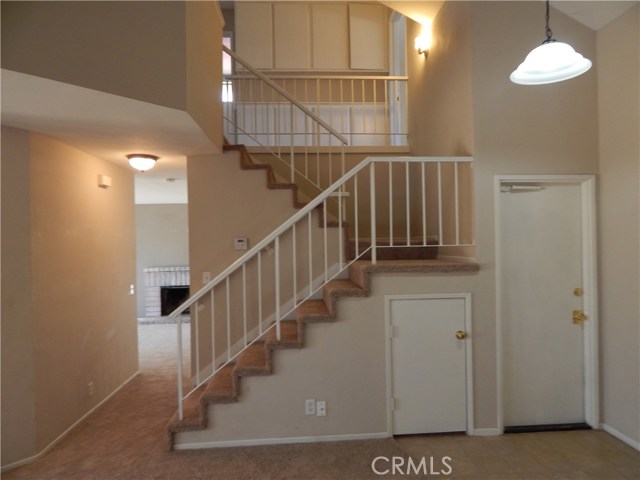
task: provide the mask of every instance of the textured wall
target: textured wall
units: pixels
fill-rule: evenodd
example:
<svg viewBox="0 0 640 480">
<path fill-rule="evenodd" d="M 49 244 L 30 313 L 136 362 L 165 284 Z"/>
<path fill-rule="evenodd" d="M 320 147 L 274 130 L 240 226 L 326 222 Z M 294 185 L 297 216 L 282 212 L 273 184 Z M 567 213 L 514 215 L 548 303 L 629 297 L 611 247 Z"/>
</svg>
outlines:
<svg viewBox="0 0 640 480">
<path fill-rule="evenodd" d="M 5 233 L 5 205 L 3 201 L 3 235 L 16 233 L 26 242 L 14 254 L 28 271 L 17 276 L 31 296 L 31 304 L 3 326 L 3 336 L 15 334 L 20 356 L 9 350 L 9 358 L 3 357 L 3 392 L 17 392 L 11 381 L 17 375 L 24 378 L 21 389 L 24 396 L 17 401 L 12 394 L 3 397 L 3 417 L 25 421 L 25 430 L 3 429 L 3 445 L 24 445 L 24 449 L 2 458 L 5 464 L 38 454 L 84 415 L 136 373 L 138 364 L 134 297 L 129 294 L 129 286 L 135 283 L 135 247 L 133 181 L 132 172 L 86 154 L 49 137 L 24 131 L 15 135 L 25 135 L 27 139 L 27 156 L 19 159 L 29 166 L 11 181 L 28 188 L 27 211 L 16 201 L 8 209 L 23 225 L 10 225 Z M 97 181 L 100 174 L 111 176 L 113 186 L 109 189 L 98 188 Z M 30 223 L 30 233 L 23 227 Z M 26 448 L 27 443 L 33 448 L 29 453 Z M 3 283 L 8 272 L 3 270 Z M 93 383 L 93 393 L 87 386 Z M 25 434 L 31 434 L 28 443 Z"/>
<path fill-rule="evenodd" d="M 600 124 L 600 234 L 601 354 L 602 422 L 628 437 L 638 446 L 640 442 L 640 302 L 640 219 L 638 213 L 640 202 L 640 35 L 640 8 L 636 6 L 598 32 L 598 60 L 597 64 Z"/>
</svg>

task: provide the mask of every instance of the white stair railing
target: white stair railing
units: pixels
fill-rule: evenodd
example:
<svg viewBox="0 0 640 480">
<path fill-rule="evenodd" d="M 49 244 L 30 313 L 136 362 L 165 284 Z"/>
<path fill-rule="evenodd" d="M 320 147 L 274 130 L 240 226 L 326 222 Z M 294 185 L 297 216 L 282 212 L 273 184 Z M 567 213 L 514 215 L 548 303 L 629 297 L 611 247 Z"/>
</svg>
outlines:
<svg viewBox="0 0 640 480">
<path fill-rule="evenodd" d="M 334 128 L 348 141 L 350 146 L 385 147 L 408 145 L 407 119 L 407 76 L 335 75 L 301 75 L 269 74 L 269 79 Z M 276 147 L 275 143 L 279 138 L 277 134 L 270 133 L 269 128 L 259 116 L 265 112 L 278 110 L 278 102 L 272 103 L 269 95 L 263 96 L 259 90 L 254 89 L 252 96 L 234 100 L 235 107 L 244 113 L 245 132 L 253 138 L 247 138 L 239 131 L 239 142 L 255 146 Z M 225 77 L 227 87 L 241 90 L 252 81 L 253 76 L 239 72 Z M 322 147 L 327 139 L 320 138 Z M 254 127 L 263 131 L 252 132 Z"/>
<path fill-rule="evenodd" d="M 246 62 L 230 49 L 223 45 L 223 51 L 232 58 L 232 71 L 240 74 L 224 77 L 222 91 L 224 126 L 225 137 L 232 143 L 263 147 L 279 161 L 286 165 L 291 183 L 295 183 L 299 175 L 321 191 L 345 174 L 345 147 L 348 143 L 347 139 L 322 118 L 269 78 Z"/>
<path fill-rule="evenodd" d="M 369 157 L 357 165 L 222 272 L 196 292 L 168 317 L 176 321 L 178 334 L 178 387 L 179 419 L 184 417 L 183 402 L 221 369 L 233 361 L 248 347 L 271 331 L 275 338 L 281 339 L 281 322 L 292 317 L 300 304 L 313 297 L 324 285 L 342 272 L 353 262 L 366 256 L 376 263 L 379 249 L 393 247 L 431 248 L 435 246 L 474 246 L 471 195 L 473 158 L 467 157 Z M 182 321 L 188 308 L 192 325 L 192 384 L 184 386 L 183 379 Z M 348 244 L 352 253 L 346 254 Z"/>
</svg>

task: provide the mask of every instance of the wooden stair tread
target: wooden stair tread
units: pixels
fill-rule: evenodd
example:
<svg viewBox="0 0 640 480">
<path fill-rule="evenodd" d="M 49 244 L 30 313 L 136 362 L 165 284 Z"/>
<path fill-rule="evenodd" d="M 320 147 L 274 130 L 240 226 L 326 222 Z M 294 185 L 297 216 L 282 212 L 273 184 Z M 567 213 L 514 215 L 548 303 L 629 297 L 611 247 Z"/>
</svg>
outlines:
<svg viewBox="0 0 640 480">
<path fill-rule="evenodd" d="M 324 286 L 324 290 L 326 295 L 348 296 L 355 296 L 362 297 L 367 296 L 367 292 L 362 288 L 356 284 L 351 280 L 332 280 Z"/>
<path fill-rule="evenodd" d="M 255 375 L 264 375 L 270 373 L 270 369 L 267 360 L 267 355 L 265 347 L 265 342 L 256 342 L 251 345 L 238 356 L 233 372 L 234 376 Z"/>
<path fill-rule="evenodd" d="M 296 347 L 301 346 L 299 329 L 302 328 L 296 320 L 284 320 L 280 322 L 281 337 L 279 341 L 277 338 L 277 331 L 275 326 L 268 331 L 266 335 L 266 341 L 270 346 L 279 348 Z"/>
<path fill-rule="evenodd" d="M 178 432 L 198 430 L 206 427 L 206 420 L 200 407 L 200 402 L 201 392 L 196 391 L 183 401 L 183 419 L 179 420 L 177 411 L 169 423 L 168 428 L 171 432 Z M 201 387 L 200 391 L 203 391 L 205 387 Z"/>
<path fill-rule="evenodd" d="M 323 300 L 307 300 L 297 307 L 296 312 L 296 318 L 300 321 L 325 321 L 331 319 L 331 314 Z"/>
<path fill-rule="evenodd" d="M 208 383 L 202 395 L 200 402 L 205 408 L 207 404 L 214 403 L 229 403 L 237 401 L 238 394 L 235 385 L 233 377 L 233 371 L 236 365 L 232 363 L 223 367 L 219 372 L 218 371 Z"/>
</svg>

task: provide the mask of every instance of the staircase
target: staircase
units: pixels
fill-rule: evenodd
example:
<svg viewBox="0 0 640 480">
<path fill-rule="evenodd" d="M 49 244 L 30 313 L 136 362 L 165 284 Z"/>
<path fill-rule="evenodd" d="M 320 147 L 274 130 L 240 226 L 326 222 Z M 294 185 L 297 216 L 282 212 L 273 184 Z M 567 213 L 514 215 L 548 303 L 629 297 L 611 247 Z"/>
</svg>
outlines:
<svg viewBox="0 0 640 480">
<path fill-rule="evenodd" d="M 240 354 L 236 361 L 228 364 L 218 371 L 209 382 L 203 385 L 185 401 L 183 419 L 176 413 L 167 426 L 168 449 L 173 449 L 175 433 L 207 429 L 209 426 L 208 413 L 211 406 L 239 402 L 241 397 L 241 386 L 243 377 L 270 375 L 274 373 L 273 358 L 277 350 L 286 349 L 299 349 L 304 347 L 305 329 L 311 324 L 326 322 L 333 322 L 337 320 L 337 304 L 339 299 L 347 297 L 369 297 L 371 276 L 376 273 L 402 272 L 439 273 L 464 272 L 476 272 L 480 269 L 476 263 L 430 260 L 398 260 L 394 261 L 383 261 L 375 265 L 368 261 L 356 261 L 349 268 L 349 279 L 333 280 L 324 285 L 322 300 L 307 300 L 296 309 L 295 320 L 286 320 L 281 322 L 281 336 L 279 340 L 273 328 Z"/>
<path fill-rule="evenodd" d="M 243 377 L 271 375 L 275 350 L 303 348 L 306 324 L 336 321 L 338 299 L 348 297 L 368 297 L 370 290 L 370 274 L 377 272 L 423 272 L 476 271 L 476 264 L 436 260 L 439 247 L 473 245 L 470 218 L 464 218 L 464 204 L 459 193 L 460 179 L 470 178 L 472 158 L 369 157 L 345 173 L 343 142 L 331 127 L 305 108 L 295 104 L 290 109 L 298 108 L 312 122 L 339 140 L 342 169 L 338 175 L 307 177 L 308 171 L 295 161 L 293 147 L 287 159 L 279 152 L 271 152 L 279 160 L 289 162 L 291 177 L 289 182 L 280 180 L 270 165 L 255 162 L 244 145 L 224 145 L 225 151 L 239 151 L 241 168 L 245 170 L 264 170 L 268 189 L 290 189 L 296 213 L 193 295 L 170 315 L 178 325 L 178 410 L 167 426 L 169 448 L 173 448 L 176 433 L 207 429 L 209 406 L 239 402 Z M 182 315 L 188 308 L 191 312 L 192 331 L 195 336 L 192 354 L 193 377 L 183 385 Z M 313 184 L 320 193 L 303 195 L 295 181 L 302 177 Z M 255 72 L 257 77 L 273 88 L 262 74 Z M 252 69 L 242 61 L 244 69 Z"/>
</svg>

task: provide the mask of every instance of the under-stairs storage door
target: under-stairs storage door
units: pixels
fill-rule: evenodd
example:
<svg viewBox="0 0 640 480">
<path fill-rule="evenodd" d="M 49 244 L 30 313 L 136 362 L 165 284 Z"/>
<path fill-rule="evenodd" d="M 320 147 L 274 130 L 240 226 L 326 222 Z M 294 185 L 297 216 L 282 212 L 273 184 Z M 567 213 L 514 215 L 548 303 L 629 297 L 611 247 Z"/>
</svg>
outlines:
<svg viewBox="0 0 640 480">
<path fill-rule="evenodd" d="M 453 297 L 448 296 L 425 298 L 391 298 L 389 308 L 391 332 L 391 373 L 393 434 L 433 433 L 466 431 L 468 427 L 467 416 L 467 352 L 470 339 L 468 312 L 470 300 L 468 295 Z"/>
</svg>

